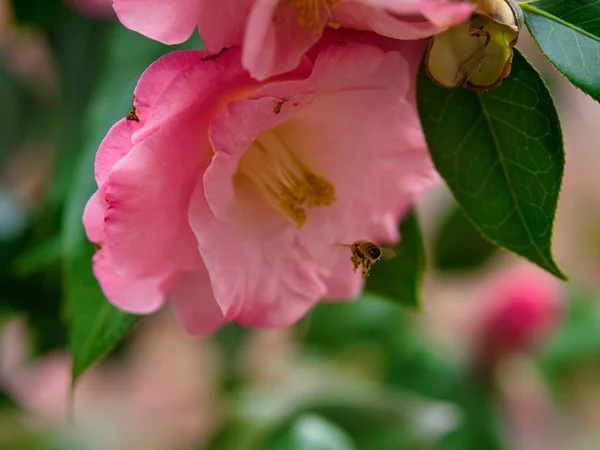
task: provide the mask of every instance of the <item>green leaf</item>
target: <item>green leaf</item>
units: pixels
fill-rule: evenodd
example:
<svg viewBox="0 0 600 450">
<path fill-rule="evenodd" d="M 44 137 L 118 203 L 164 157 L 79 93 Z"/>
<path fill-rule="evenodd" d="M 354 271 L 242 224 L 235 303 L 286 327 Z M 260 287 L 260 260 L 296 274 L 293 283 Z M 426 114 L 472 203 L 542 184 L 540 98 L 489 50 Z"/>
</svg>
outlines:
<svg viewBox="0 0 600 450">
<path fill-rule="evenodd" d="M 484 235 L 493 242 L 528 259 L 562 279 L 567 279 L 554 260 L 551 249 L 553 227 L 564 168 L 564 155 L 561 127 L 552 97 L 539 74 L 520 53 L 516 50 L 510 76 L 497 88 L 484 92 L 476 92 L 460 88 L 446 90 L 430 80 L 422 66 L 418 77 L 417 98 L 420 117 L 432 158 L 438 171 L 469 218 Z"/>
<path fill-rule="evenodd" d="M 452 205 L 446 216 L 442 219 L 436 232 L 434 247 L 434 265 L 438 270 L 451 272 L 471 270 L 486 262 L 497 253 L 498 248 L 485 239 L 469 220 L 458 206 Z"/>
<path fill-rule="evenodd" d="M 394 250 L 396 256 L 389 260 L 381 260 L 373 266 L 367 279 L 366 290 L 384 297 L 396 303 L 416 309 L 420 308 L 420 290 L 426 265 L 423 239 L 416 213 L 412 210 L 405 218 L 400 226 L 400 233 L 401 239 L 399 245 Z"/>
<path fill-rule="evenodd" d="M 570 2 L 562 0 L 539 0 L 533 2 L 521 4 L 527 26 L 530 32 L 544 54 L 553 64 L 571 83 L 596 100 L 600 102 L 600 0 L 579 0 Z"/>
</svg>

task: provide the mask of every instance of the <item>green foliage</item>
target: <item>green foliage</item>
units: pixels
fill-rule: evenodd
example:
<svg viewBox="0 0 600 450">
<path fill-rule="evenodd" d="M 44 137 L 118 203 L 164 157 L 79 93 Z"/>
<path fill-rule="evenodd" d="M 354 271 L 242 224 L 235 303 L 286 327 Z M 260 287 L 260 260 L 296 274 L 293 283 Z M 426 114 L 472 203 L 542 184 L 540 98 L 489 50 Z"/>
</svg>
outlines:
<svg viewBox="0 0 600 450">
<path fill-rule="evenodd" d="M 265 450 L 355 450 L 356 448 L 349 436 L 337 426 L 329 421 L 323 418 L 313 414 L 307 414 L 301 416 L 294 422 L 290 428 L 285 430 L 281 435 L 273 439 L 264 446 Z"/>
<path fill-rule="evenodd" d="M 552 97 L 538 73 L 517 50 L 514 58 L 511 74 L 499 87 L 487 92 L 476 92 L 464 89 L 444 89 L 429 79 L 422 65 L 418 78 L 417 89 L 419 113 L 431 154 L 436 167 L 467 215 L 484 235 L 493 242 L 528 259 L 562 279 L 567 279 L 555 262 L 551 250 L 553 226 L 563 174 L 564 157 L 561 127 Z"/>
<path fill-rule="evenodd" d="M 565 77 L 581 90 L 600 102 L 600 81 L 599 77 L 600 69 L 600 0 L 579 0 L 572 2 L 561 0 L 539 0 L 528 3 L 521 3 L 527 26 L 543 53 Z"/>
<path fill-rule="evenodd" d="M 498 404 L 497 393 L 488 380 L 480 378 L 475 375 L 471 375 L 460 380 L 456 387 L 456 402 L 460 405 L 462 413 L 462 421 L 460 425 L 443 439 L 439 448 L 443 450 L 502 450 L 506 449 L 505 438 L 505 432 L 502 413 Z"/>
<path fill-rule="evenodd" d="M 420 290 L 426 266 L 424 244 L 416 213 L 412 211 L 405 218 L 400 226 L 401 242 L 393 249 L 396 256 L 389 260 L 383 260 L 374 265 L 369 274 L 366 284 L 366 290 L 383 297 L 395 303 L 412 308 L 420 308 Z"/>
<path fill-rule="evenodd" d="M 419 334 L 411 314 L 378 296 L 366 294 L 357 301 L 346 304 L 319 304 L 309 315 L 301 336 L 305 345 L 329 360 L 354 356 L 369 355 L 368 360 L 361 363 L 366 366 L 389 385 L 409 390 L 428 397 L 443 400 L 451 400 L 455 398 L 455 388 L 460 375 L 457 367 L 446 357 L 430 347 Z M 379 362 L 379 367 L 374 367 L 374 362 Z"/>
<path fill-rule="evenodd" d="M 48 29 L 54 28 L 69 12 L 68 8 L 62 0 L 45 0 L 42 2 L 36 2 L 35 5 L 21 0 L 11 0 L 12 8 L 17 21 L 31 26 L 42 27 Z"/>
<path fill-rule="evenodd" d="M 457 206 L 453 205 L 442 220 L 437 228 L 434 245 L 434 265 L 438 270 L 451 272 L 472 270 L 485 263 L 497 253 L 498 248 L 485 239 Z"/>
<path fill-rule="evenodd" d="M 563 322 L 559 324 L 558 329 L 544 348 L 539 358 L 541 367 L 544 374 L 554 387 L 559 390 L 562 382 L 568 382 L 571 372 L 590 362 L 600 362 L 600 307 L 597 297 L 594 293 L 581 290 L 573 296 L 565 307 L 565 312 Z"/>
</svg>

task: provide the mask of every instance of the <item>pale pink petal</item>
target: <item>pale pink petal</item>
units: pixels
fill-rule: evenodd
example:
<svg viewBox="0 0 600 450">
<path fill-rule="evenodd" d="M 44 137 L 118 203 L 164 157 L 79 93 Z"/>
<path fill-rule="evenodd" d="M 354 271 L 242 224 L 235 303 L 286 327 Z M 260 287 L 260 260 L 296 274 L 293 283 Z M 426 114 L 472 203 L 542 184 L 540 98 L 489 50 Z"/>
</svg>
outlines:
<svg viewBox="0 0 600 450">
<path fill-rule="evenodd" d="M 260 209 L 262 205 L 256 205 L 254 212 L 263 215 L 262 219 L 268 220 L 265 227 L 248 229 L 248 224 L 233 224 L 217 220 L 212 213 L 204 196 L 202 183 L 199 183 L 192 200 L 190 211 L 190 222 L 198 239 L 198 245 L 210 276 L 215 298 L 224 313 L 226 320 L 235 320 L 245 326 L 268 327 L 278 327 L 292 324 L 305 314 L 325 292 L 325 286 L 316 275 L 314 268 L 305 261 L 306 252 L 294 237 L 295 233 L 278 213 L 269 208 Z M 254 199 L 247 198 L 248 203 Z M 270 221 L 265 216 L 271 216 Z"/>
<path fill-rule="evenodd" d="M 335 19 L 340 22 L 342 26 L 370 31 L 396 39 L 421 39 L 441 32 L 451 26 L 462 22 L 468 18 L 473 10 L 473 4 L 467 1 L 429 0 L 356 0 L 343 3 L 333 11 Z"/>
<path fill-rule="evenodd" d="M 105 248 L 101 248 L 93 257 L 93 267 L 94 273 L 99 282 L 104 293 L 110 302 L 117 307 L 127 312 L 139 314 L 147 314 L 155 311 L 161 307 L 165 300 L 165 295 L 170 281 L 169 277 L 163 276 L 151 278 L 129 278 L 117 273 L 108 253 Z"/>
<path fill-rule="evenodd" d="M 118 17 L 122 24 L 129 28 L 146 36 L 167 44 L 175 44 L 183 42 L 188 39 L 194 30 L 199 20 L 201 0 L 113 0 L 113 6 Z"/>
<path fill-rule="evenodd" d="M 203 335 L 212 333 L 224 323 L 224 318 L 223 313 L 214 298 L 211 282 L 205 267 L 195 271 L 180 272 L 170 288 L 168 297 L 171 308 L 175 316 L 186 332 L 192 335 Z"/>
<path fill-rule="evenodd" d="M 196 111 L 189 111 L 189 115 L 172 118 L 153 134 L 134 147 L 112 170 L 106 185 L 105 199 L 109 206 L 105 216 L 104 228 L 112 260 L 118 270 L 128 276 L 139 277 L 154 276 L 175 270 L 191 270 L 200 266 L 201 262 L 196 249 L 195 239 L 187 220 L 187 209 L 196 180 L 210 158 L 210 150 L 202 132 L 202 115 Z"/>
<path fill-rule="evenodd" d="M 348 267 L 352 267 L 350 261 L 350 252 L 338 252 L 336 259 L 332 267 L 331 275 L 327 278 L 326 282 L 327 290 L 326 294 L 322 300 L 332 300 L 336 301 L 351 300 L 358 298 L 360 295 L 364 286 L 364 282 L 360 276 L 347 277 Z"/>
<path fill-rule="evenodd" d="M 299 24 L 297 10 L 293 7 L 277 0 L 256 0 L 248 19 L 244 41 L 243 66 L 251 72 L 253 77 L 259 80 L 263 80 L 270 77 L 296 68 L 305 52 L 319 39 L 322 30 L 317 30 Z"/>
</svg>

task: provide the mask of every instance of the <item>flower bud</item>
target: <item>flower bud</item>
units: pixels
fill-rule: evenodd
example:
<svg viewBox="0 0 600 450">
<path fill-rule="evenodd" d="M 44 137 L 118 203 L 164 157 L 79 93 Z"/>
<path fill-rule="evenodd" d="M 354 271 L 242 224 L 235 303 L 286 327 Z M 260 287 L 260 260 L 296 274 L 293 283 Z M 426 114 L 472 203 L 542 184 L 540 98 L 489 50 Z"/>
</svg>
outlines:
<svg viewBox="0 0 600 450">
<path fill-rule="evenodd" d="M 462 86 L 474 90 L 487 90 L 499 85 L 510 72 L 514 45 L 516 44 L 523 21 L 522 12 L 514 0 L 479 0 L 474 12 L 469 21 L 451 28 L 440 34 L 432 37 L 427 48 L 426 65 L 427 72 L 434 81 L 444 87 L 453 87 Z"/>
<path fill-rule="evenodd" d="M 500 274 L 481 291 L 481 297 L 487 304 L 478 320 L 478 326 L 475 335 L 474 357 L 479 367 L 493 367 L 506 356 L 531 350 L 547 337 L 557 323 L 561 315 L 563 294 L 561 285 L 550 275 L 535 267 L 517 267 Z"/>
</svg>

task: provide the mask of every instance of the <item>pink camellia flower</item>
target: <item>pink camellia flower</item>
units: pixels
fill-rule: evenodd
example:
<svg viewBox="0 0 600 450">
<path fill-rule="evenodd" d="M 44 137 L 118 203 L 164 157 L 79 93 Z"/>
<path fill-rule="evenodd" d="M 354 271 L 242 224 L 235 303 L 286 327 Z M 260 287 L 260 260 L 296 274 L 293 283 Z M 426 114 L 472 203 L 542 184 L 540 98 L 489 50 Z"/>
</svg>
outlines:
<svg viewBox="0 0 600 450">
<path fill-rule="evenodd" d="M 157 310 L 168 299 L 176 316 L 190 334 L 209 333 L 223 322 L 234 320 L 245 326 L 276 327 L 292 324 L 321 298 L 340 299 L 356 297 L 362 288 L 361 273 L 353 273 L 349 249 L 335 245 L 362 239 L 394 243 L 398 241 L 397 223 L 422 191 L 437 178 L 427 153 L 414 102 L 414 80 L 422 46 L 417 42 L 394 41 L 367 34 L 334 32 L 330 43 L 324 42 L 292 72 L 264 83 L 256 81 L 241 66 L 241 51 L 235 47 L 210 58 L 200 51 L 178 51 L 162 57 L 146 70 L 135 89 L 134 112 L 114 125 L 98 149 L 95 169 L 98 189 L 87 204 L 83 220 L 89 238 L 99 249 L 93 259 L 95 275 L 109 300 L 123 310 L 144 314 Z"/>
<path fill-rule="evenodd" d="M 490 300 L 481 313 L 475 337 L 476 341 L 476 359 L 485 367 L 498 361 L 505 356 L 530 349 L 545 337 L 560 316 L 562 291 L 560 283 L 549 274 L 533 265 L 527 263 L 499 274 L 489 285 L 485 286 L 485 293 L 481 293 Z"/>
<path fill-rule="evenodd" d="M 207 50 L 215 54 L 223 48 L 243 43 L 242 63 L 256 79 L 261 80 L 296 68 L 305 52 L 318 41 L 325 27 L 336 28 L 340 26 L 369 31 L 396 39 L 419 39 L 441 32 L 450 26 L 464 21 L 472 12 L 473 6 L 469 0 L 224 0 L 218 1 L 200 0 L 113 0 L 113 7 L 124 26 L 167 44 L 180 43 L 187 40 L 197 26 Z"/>
</svg>

